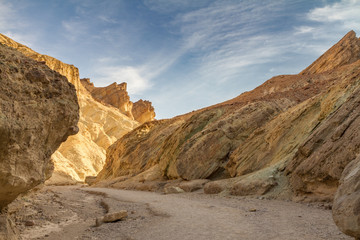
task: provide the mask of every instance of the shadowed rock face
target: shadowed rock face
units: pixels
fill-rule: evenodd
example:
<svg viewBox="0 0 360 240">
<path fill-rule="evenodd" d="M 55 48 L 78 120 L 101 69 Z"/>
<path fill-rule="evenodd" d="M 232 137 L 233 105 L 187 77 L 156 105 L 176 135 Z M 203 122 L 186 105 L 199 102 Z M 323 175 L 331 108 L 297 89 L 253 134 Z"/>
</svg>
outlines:
<svg viewBox="0 0 360 240">
<path fill-rule="evenodd" d="M 337 187 L 342 169 L 359 154 L 359 145 L 357 130 L 358 96 L 360 70 L 359 51 L 360 41 L 352 30 L 342 39 L 311 65 L 298 75 L 285 75 L 274 77 L 255 89 L 223 103 L 152 125 L 146 124 L 146 131 L 138 133 L 145 125 L 119 139 L 110 149 L 105 166 L 99 175 L 98 180 L 137 174 L 147 171 L 156 164 L 165 178 L 190 180 L 200 178 L 217 179 L 234 177 L 234 180 L 218 185 L 234 194 L 281 194 L 286 187 L 291 194 L 325 200 L 332 199 Z M 255 186 L 267 186 L 260 191 L 253 191 Z"/>
<path fill-rule="evenodd" d="M 79 119 L 79 107 L 74 86 L 63 76 L 49 68 L 44 64 L 31 59 L 11 48 L 0 44 L 0 151 L 0 210 L 15 198 L 19 194 L 26 191 L 43 182 L 52 175 L 53 165 L 50 158 L 62 142 L 66 141 L 67 137 L 78 132 L 77 123 Z"/>
<path fill-rule="evenodd" d="M 360 238 L 360 154 L 357 159 L 348 164 L 342 174 L 340 181 L 340 185 L 335 196 L 333 207 L 333 218 L 336 224 L 344 233 L 349 235 L 358 239 Z"/>
<path fill-rule="evenodd" d="M 95 87 L 88 77 L 80 80 L 81 82 L 86 89 L 90 92 L 93 98 L 102 103 L 108 104 L 120 110 L 124 114 L 129 117 L 141 123 L 154 120 L 155 116 L 155 112 L 153 106 L 152 108 L 151 102 L 147 101 L 140 100 L 134 103 L 130 101 L 130 98 L 127 91 L 127 84 L 125 83 L 118 84 L 115 82 L 106 87 Z"/>
<path fill-rule="evenodd" d="M 27 56 L 46 65 L 51 69 L 66 77 L 75 87 L 80 108 L 79 133 L 68 138 L 52 156 L 55 167 L 53 176 L 46 182 L 50 184 L 72 184 L 78 181 L 83 181 L 87 175 L 96 175 L 104 165 L 106 153 L 106 149 L 119 138 L 129 131 L 138 126 L 137 122 L 129 118 L 113 107 L 107 106 L 95 100 L 82 85 L 79 78 L 79 72 L 77 68 L 72 65 L 66 64 L 50 56 L 40 54 L 25 46 L 12 40 L 4 35 L 0 34 L 0 42 L 17 50 Z"/>
<path fill-rule="evenodd" d="M 291 186 L 298 193 L 305 195 L 314 193 L 320 196 L 332 196 L 336 190 L 343 170 L 349 162 L 356 158 L 360 153 L 360 76 L 360 60 L 349 66 L 354 67 L 343 71 L 351 74 L 347 77 L 329 92 L 329 97 L 326 99 L 333 104 L 327 106 L 327 102 L 323 101 L 321 103 L 327 107 L 328 115 L 325 119 L 318 121 L 318 124 L 314 126 L 311 133 L 299 147 L 295 156 L 289 163 L 287 169 Z"/>
</svg>

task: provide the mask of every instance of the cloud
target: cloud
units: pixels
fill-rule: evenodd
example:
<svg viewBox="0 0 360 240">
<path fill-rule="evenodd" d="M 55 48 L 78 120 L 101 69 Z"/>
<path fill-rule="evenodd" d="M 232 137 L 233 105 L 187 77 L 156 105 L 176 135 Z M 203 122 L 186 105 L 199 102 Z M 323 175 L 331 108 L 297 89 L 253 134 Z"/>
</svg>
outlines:
<svg viewBox="0 0 360 240">
<path fill-rule="evenodd" d="M 316 30 L 315 29 L 314 27 L 306 26 L 301 26 L 299 27 L 295 27 L 295 34 L 303 34 L 312 33 Z"/>
<path fill-rule="evenodd" d="M 34 42 L 36 42 L 36 35 L 31 32 L 29 33 L 28 29 L 29 25 L 18 12 L 12 3 L 4 0 L 0 0 L 0 32 L 16 41 L 26 45 L 30 47 L 34 47 L 35 46 Z"/>
<path fill-rule="evenodd" d="M 97 82 L 100 82 L 104 85 L 108 85 L 113 82 L 126 82 L 127 84 L 129 94 L 140 94 L 144 91 L 149 89 L 152 85 L 149 80 L 143 77 L 141 71 L 135 67 L 127 66 L 111 66 L 107 67 L 100 67 L 97 71 L 98 77 L 96 78 Z"/>
<path fill-rule="evenodd" d="M 68 20 L 62 21 L 61 24 L 65 31 L 65 37 L 72 41 L 79 40 L 77 39 L 81 36 L 88 36 L 89 24 L 85 22 L 79 17 L 75 17 L 75 18 Z"/>
<path fill-rule="evenodd" d="M 287 48 L 278 47 L 283 41 L 267 31 L 268 23 L 277 20 L 281 15 L 282 7 L 281 3 L 265 2 L 260 5 L 250 1 L 237 2 L 231 1 L 217 1 L 207 7 L 195 11 L 191 11 L 177 16 L 174 24 L 180 26 L 180 31 L 183 37 L 184 43 L 187 47 L 189 51 L 198 53 L 199 71 L 200 75 L 208 80 L 223 82 L 233 77 L 244 68 L 251 65 L 274 61 L 274 57 L 280 55 Z M 277 42 L 273 41 L 274 37 L 281 42 Z"/>
<path fill-rule="evenodd" d="M 0 29 L 6 29 L 4 28 L 11 29 L 15 27 L 15 25 L 13 21 L 16 13 L 13 8 L 11 4 L 3 0 L 0 0 Z"/>
<path fill-rule="evenodd" d="M 360 0 L 342 0 L 342 1 L 335 3 L 331 5 L 327 5 L 323 7 L 313 9 L 309 12 L 308 17 L 310 20 L 325 23 L 339 23 L 343 28 L 350 29 L 354 28 L 359 30 L 360 16 Z"/>
<path fill-rule="evenodd" d="M 195 0 L 197 1 L 191 0 L 170 0 L 172 1 L 166 0 L 144 0 L 144 4 L 151 10 L 156 12 L 170 14 L 168 13 L 183 11 L 187 10 L 188 11 L 196 8 L 203 7 L 209 3 L 209 1 L 207 0 Z"/>
</svg>

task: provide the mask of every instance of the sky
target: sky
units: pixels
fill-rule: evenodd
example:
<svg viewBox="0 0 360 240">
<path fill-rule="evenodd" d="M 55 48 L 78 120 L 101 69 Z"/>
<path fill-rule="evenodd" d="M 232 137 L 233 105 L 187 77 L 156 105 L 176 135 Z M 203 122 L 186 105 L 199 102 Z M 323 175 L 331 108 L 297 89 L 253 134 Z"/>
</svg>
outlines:
<svg viewBox="0 0 360 240">
<path fill-rule="evenodd" d="M 230 99 L 254 88 L 273 76 L 283 74 L 296 74 L 308 66 L 349 31 L 354 30 L 360 37 L 360 0 L 275 0 L 271 1 L 257 0 L 0 0 L 0 32 L 40 53 L 52 56 L 66 63 L 74 65 L 79 68 L 81 78 L 88 77 L 98 87 L 106 86 L 114 82 L 127 82 L 130 98 L 134 102 L 140 99 L 150 100 L 155 108 L 157 119 L 168 118 Z"/>
</svg>

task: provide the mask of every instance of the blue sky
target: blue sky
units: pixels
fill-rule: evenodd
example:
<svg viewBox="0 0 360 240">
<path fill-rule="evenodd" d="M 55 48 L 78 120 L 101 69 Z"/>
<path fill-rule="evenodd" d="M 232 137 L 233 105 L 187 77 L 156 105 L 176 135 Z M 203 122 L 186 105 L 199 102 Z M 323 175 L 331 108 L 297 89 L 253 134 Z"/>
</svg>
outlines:
<svg viewBox="0 0 360 240">
<path fill-rule="evenodd" d="M 105 86 L 115 82 L 127 82 L 131 100 L 147 99 L 153 102 L 157 115 L 157 119 L 167 118 L 227 100 L 254 88 L 273 76 L 281 74 L 296 74 L 310 64 L 349 31 L 354 30 L 360 37 L 360 0 L 326 0 L 312 1 L 290 0 L 259 1 L 225 0 L 39 0 L 0 0 L 0 32 L 24 44 L 41 53 L 55 57 L 79 68 L 81 77 L 89 77 L 98 86 Z"/>
</svg>

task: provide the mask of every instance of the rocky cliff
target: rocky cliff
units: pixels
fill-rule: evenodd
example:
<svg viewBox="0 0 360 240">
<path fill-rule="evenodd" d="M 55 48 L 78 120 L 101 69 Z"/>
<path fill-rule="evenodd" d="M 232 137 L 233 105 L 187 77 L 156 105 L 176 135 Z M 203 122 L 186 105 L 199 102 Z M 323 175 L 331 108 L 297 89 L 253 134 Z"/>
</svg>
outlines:
<svg viewBox="0 0 360 240">
<path fill-rule="evenodd" d="M 80 108 L 79 133 L 68 138 L 52 156 L 55 166 L 53 176 L 49 179 L 48 183 L 55 184 L 64 184 L 73 183 L 77 181 L 83 181 L 86 175 L 96 175 L 101 169 L 105 161 L 106 151 L 107 147 L 109 146 L 119 138 L 138 125 L 138 123 L 120 112 L 116 108 L 102 104 L 95 100 L 82 85 L 79 78 L 79 72 L 77 68 L 72 65 L 66 64 L 54 58 L 37 53 L 24 45 L 20 44 L 5 36 L 0 34 L 0 43 L 2 43 L 16 49 L 31 58 L 41 62 L 66 77 L 75 86 Z"/>
<path fill-rule="evenodd" d="M 134 103 L 130 101 L 130 98 L 127 91 L 127 84 L 125 83 L 118 84 L 115 82 L 106 87 L 95 87 L 88 77 L 80 80 L 81 82 L 86 89 L 90 92 L 94 99 L 104 104 L 108 104 L 120 110 L 124 114 L 130 118 L 134 119 L 140 123 L 154 120 L 155 116 L 155 112 L 151 102 L 147 101 L 140 100 Z"/>
<path fill-rule="evenodd" d="M 114 179 L 109 185 L 121 187 L 126 187 L 131 183 L 132 188 L 142 188 L 147 176 L 159 176 L 166 179 L 175 179 L 190 180 L 202 178 L 213 180 L 205 185 L 206 192 L 218 192 L 226 190 L 235 195 L 267 194 L 276 197 L 290 198 L 301 200 L 332 200 L 338 184 L 342 169 L 359 154 L 359 143 L 357 131 L 357 94 L 360 78 L 360 57 L 359 53 L 360 41 L 352 30 L 316 61 L 298 75 L 283 75 L 272 78 L 260 86 L 233 99 L 207 108 L 172 119 L 141 126 L 124 136 L 108 149 L 106 165 L 98 176 L 98 181 Z M 118 183 L 125 180 L 128 184 Z M 142 177 L 131 177 L 135 175 Z"/>
<path fill-rule="evenodd" d="M 0 151 L 0 210 L 20 194 L 43 182 L 52 175 L 53 166 L 50 157 L 67 137 L 78 132 L 79 107 L 74 86 L 68 82 L 66 78 L 42 63 L 25 56 L 12 48 L 0 44 Z"/>
</svg>

